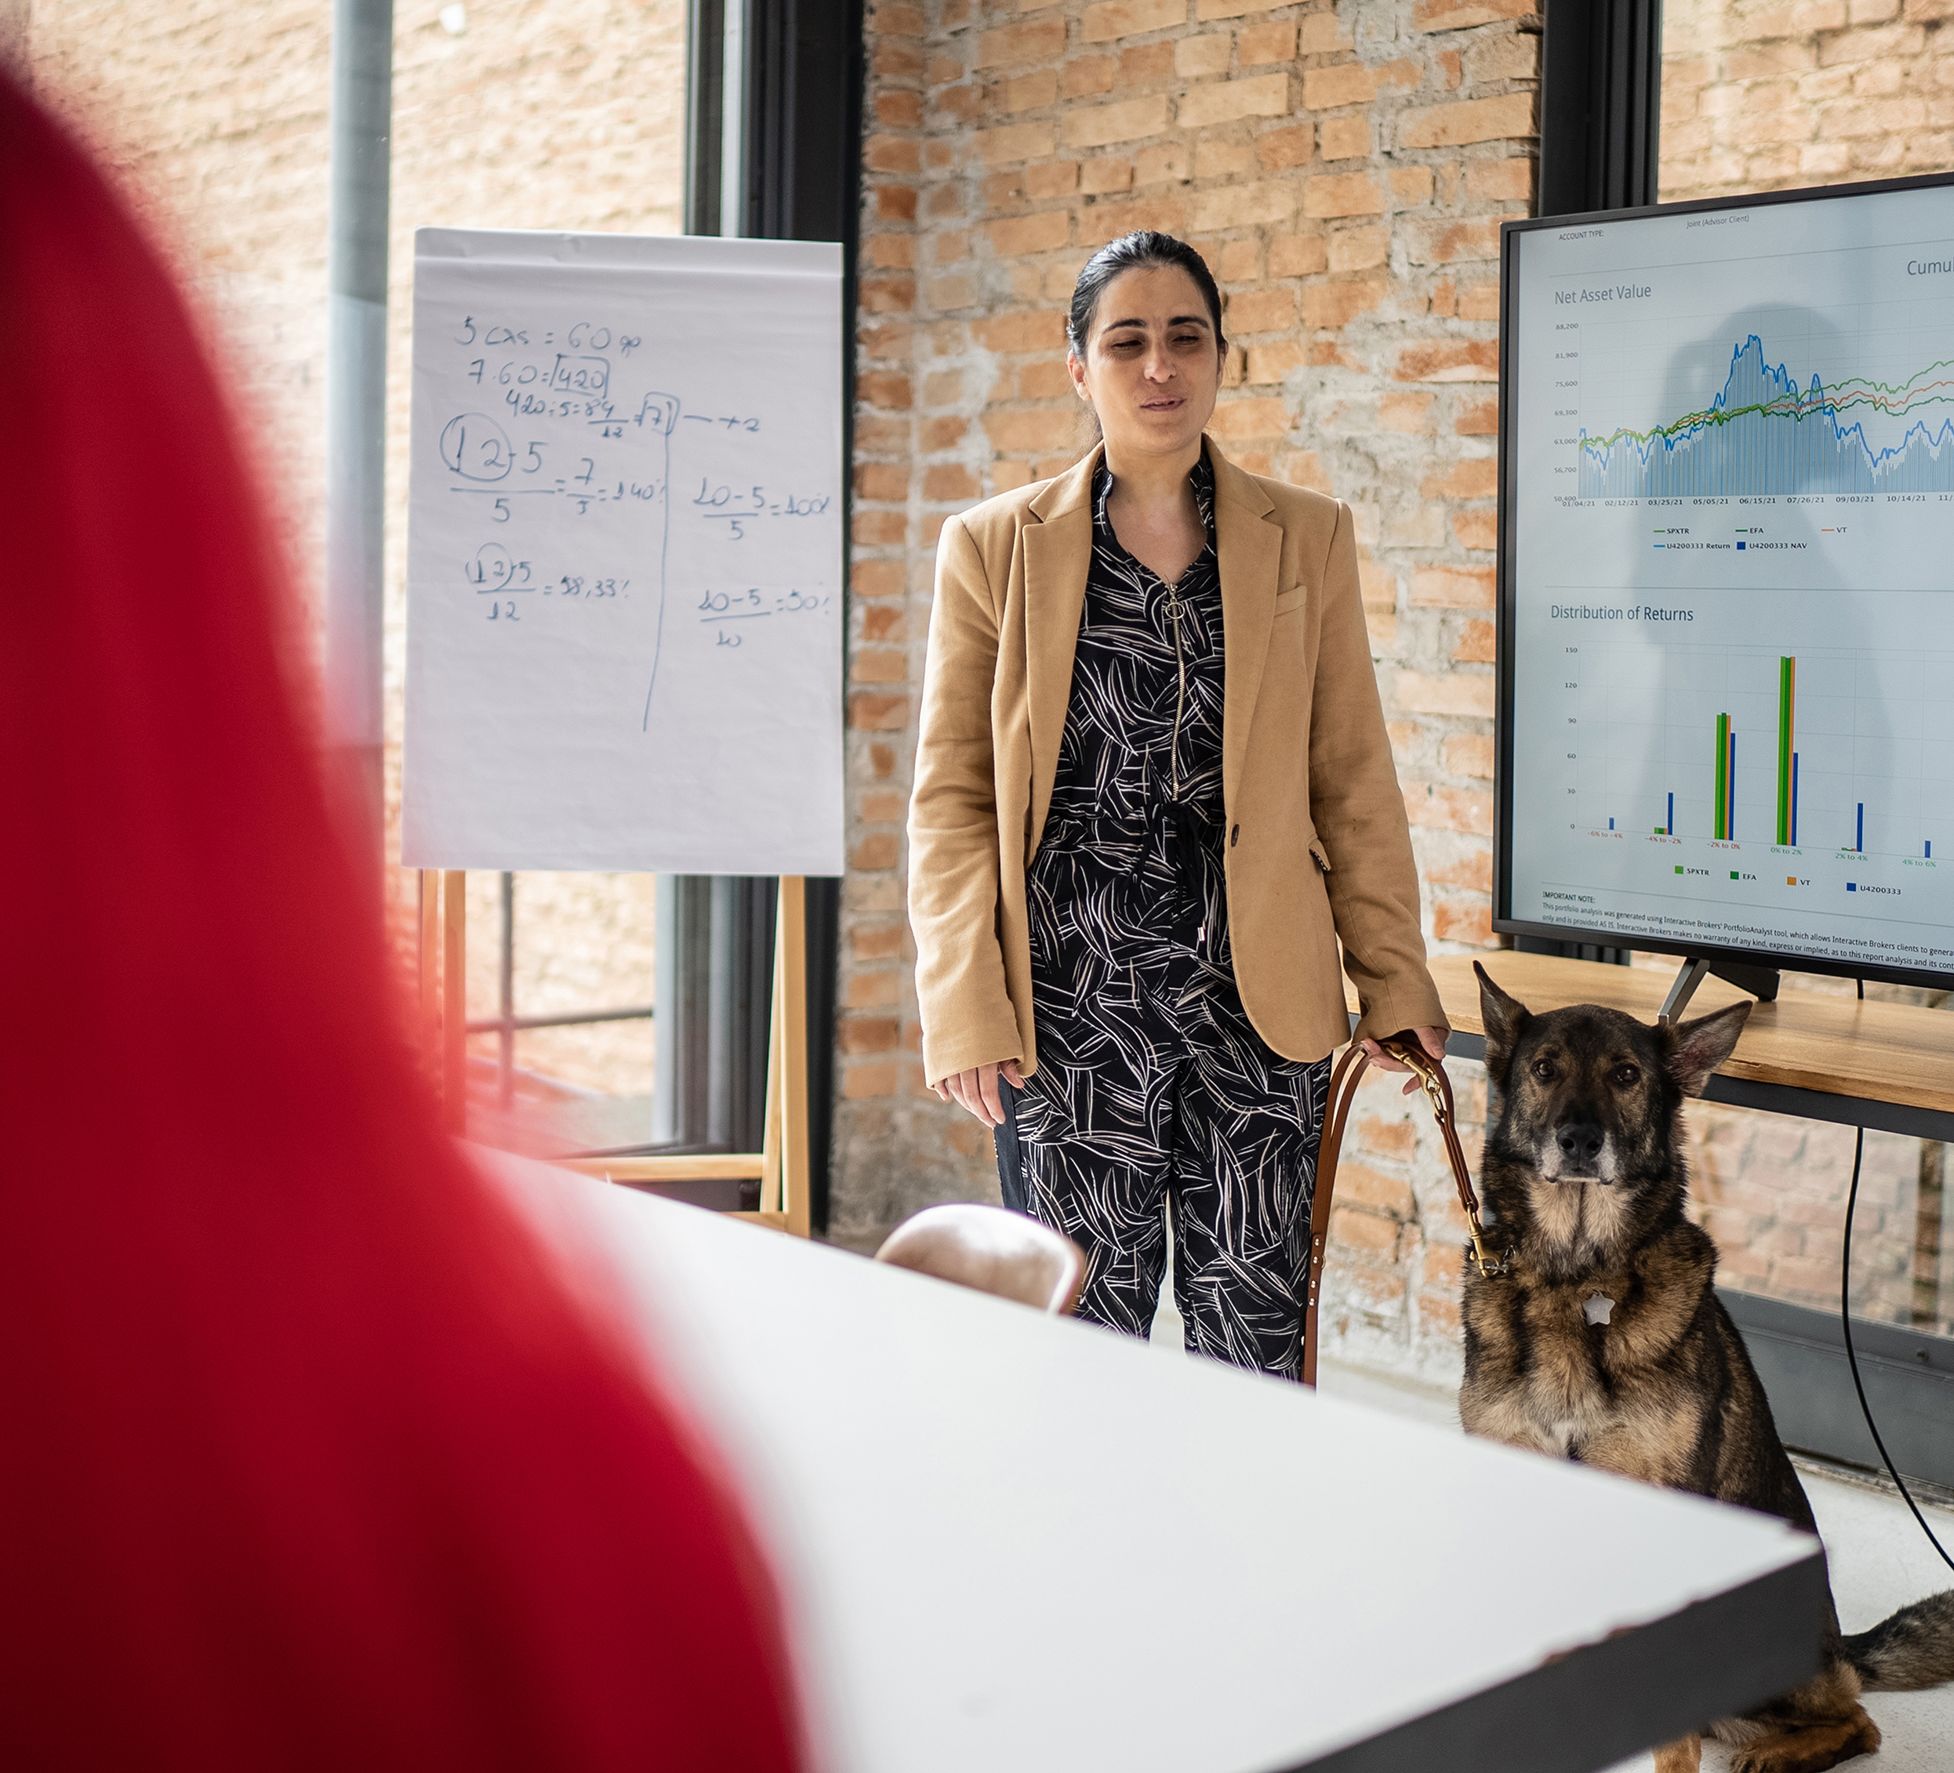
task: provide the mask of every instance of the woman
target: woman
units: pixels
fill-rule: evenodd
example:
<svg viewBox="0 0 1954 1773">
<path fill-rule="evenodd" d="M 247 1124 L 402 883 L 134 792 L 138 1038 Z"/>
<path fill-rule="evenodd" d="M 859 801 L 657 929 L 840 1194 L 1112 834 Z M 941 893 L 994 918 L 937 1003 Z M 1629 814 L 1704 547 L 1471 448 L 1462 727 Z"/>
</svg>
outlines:
<svg viewBox="0 0 1954 1773">
<path fill-rule="evenodd" d="M 1080 273 L 1069 316 L 1067 367 L 1104 440 L 1063 476 L 985 502 L 943 526 L 909 828 L 910 896 L 927 1081 L 994 1128 L 1006 1201 L 1070 1233 L 1089 1257 L 1082 1317 L 1146 1335 L 1164 1263 L 1163 1199 L 1174 1230 L 1176 1294 L 1190 1347 L 1239 1365 L 1290 1376 L 1300 1369 L 1308 1220 L 1331 1052 L 1349 1035 L 1337 947 L 1363 1005 L 1357 1036 L 1380 1063 L 1379 1038 L 1402 1037 L 1441 1057 L 1447 1026 L 1423 960 L 1418 885 L 1363 624 L 1350 513 L 1339 501 L 1244 473 L 1205 434 L 1226 363 L 1219 293 L 1200 254 L 1174 238 L 1146 231 L 1111 242 Z"/>
<path fill-rule="evenodd" d="M 0 971 L 13 1032 L 0 1073 L 0 1519 L 0 1766 L 27 1769 L 720 1769 L 783 1773 L 801 1763 L 785 1653 L 766 1570 L 712 1460 L 613 1333 L 578 1310 L 533 1244 L 442 1133 L 400 1029 L 371 872 L 342 838 L 293 686 L 303 646 L 225 403 L 178 293 L 114 192 L 0 67 L 0 536 L 5 536 L 6 690 L 0 697 Z"/>
</svg>

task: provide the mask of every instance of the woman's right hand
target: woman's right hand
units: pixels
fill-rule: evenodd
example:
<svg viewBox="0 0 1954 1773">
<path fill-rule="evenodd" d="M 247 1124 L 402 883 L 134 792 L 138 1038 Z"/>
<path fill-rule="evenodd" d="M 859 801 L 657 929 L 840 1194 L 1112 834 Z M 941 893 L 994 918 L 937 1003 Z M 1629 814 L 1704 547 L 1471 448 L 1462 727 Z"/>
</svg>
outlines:
<svg viewBox="0 0 1954 1773">
<path fill-rule="evenodd" d="M 996 1127 L 1003 1124 L 1005 1117 L 998 1085 L 1000 1075 L 1015 1088 L 1023 1088 L 1023 1081 L 1017 1059 L 1013 1059 L 998 1063 L 989 1063 L 949 1075 L 934 1085 L 937 1094 L 945 1101 L 954 1101 L 988 1126 Z"/>
</svg>

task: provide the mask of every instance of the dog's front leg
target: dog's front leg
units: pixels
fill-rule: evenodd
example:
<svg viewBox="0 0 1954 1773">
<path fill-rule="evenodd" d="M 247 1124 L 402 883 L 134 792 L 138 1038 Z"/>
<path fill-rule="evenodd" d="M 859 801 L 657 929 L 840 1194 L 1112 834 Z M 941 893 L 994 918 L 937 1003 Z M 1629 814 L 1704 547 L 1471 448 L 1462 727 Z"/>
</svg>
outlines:
<svg viewBox="0 0 1954 1773">
<path fill-rule="evenodd" d="M 1700 1773 L 1702 1742 L 1701 1735 L 1692 1734 L 1656 1748 L 1654 1755 L 1654 1773 Z"/>
</svg>

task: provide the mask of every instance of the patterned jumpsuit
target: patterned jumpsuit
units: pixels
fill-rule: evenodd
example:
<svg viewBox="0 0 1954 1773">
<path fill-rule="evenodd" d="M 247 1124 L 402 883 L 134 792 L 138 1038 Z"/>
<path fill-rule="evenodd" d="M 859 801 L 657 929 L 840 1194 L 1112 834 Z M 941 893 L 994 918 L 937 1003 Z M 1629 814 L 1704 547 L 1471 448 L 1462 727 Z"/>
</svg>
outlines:
<svg viewBox="0 0 1954 1773">
<path fill-rule="evenodd" d="M 1089 1257 L 1080 1316 L 1144 1337 L 1156 1307 L 1165 1261 L 1163 1206 L 1174 1231 L 1176 1297 L 1190 1349 L 1241 1366 L 1293 1377 L 1300 1367 L 1309 1210 L 1331 1061 L 1299 1063 L 1275 1055 L 1249 1023 L 1233 976 L 1222 860 L 1222 614 L 1214 527 L 1212 470 L 1204 454 L 1190 478 L 1208 541 L 1197 561 L 1171 588 L 1120 546 L 1107 513 L 1113 480 L 1103 463 L 1095 487 L 1092 559 L 1050 813 L 1027 879 L 1038 1069 L 1019 1091 L 1001 1085 L 1008 1118 L 995 1137 L 1005 1202 L 1069 1233 Z"/>
</svg>

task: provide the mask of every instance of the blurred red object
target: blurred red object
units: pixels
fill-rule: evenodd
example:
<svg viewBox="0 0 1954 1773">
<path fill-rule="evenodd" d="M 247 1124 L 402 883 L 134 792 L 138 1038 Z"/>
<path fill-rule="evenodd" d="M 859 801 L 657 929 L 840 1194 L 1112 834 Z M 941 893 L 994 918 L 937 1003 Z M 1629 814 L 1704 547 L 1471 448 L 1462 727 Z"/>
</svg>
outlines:
<svg viewBox="0 0 1954 1773">
<path fill-rule="evenodd" d="M 0 70 L 0 945 L 0 1661 L 0 1764 L 21 1768 L 453 1768 L 771 1770 L 799 1765 L 798 1728 L 770 1582 L 710 1459 L 605 1329 L 575 1308 L 533 1244 L 442 1135 L 403 1034 L 382 948 L 378 886 L 362 877 L 328 802 L 292 609 L 235 421 L 181 298 L 119 197 L 44 112 Z"/>
</svg>

